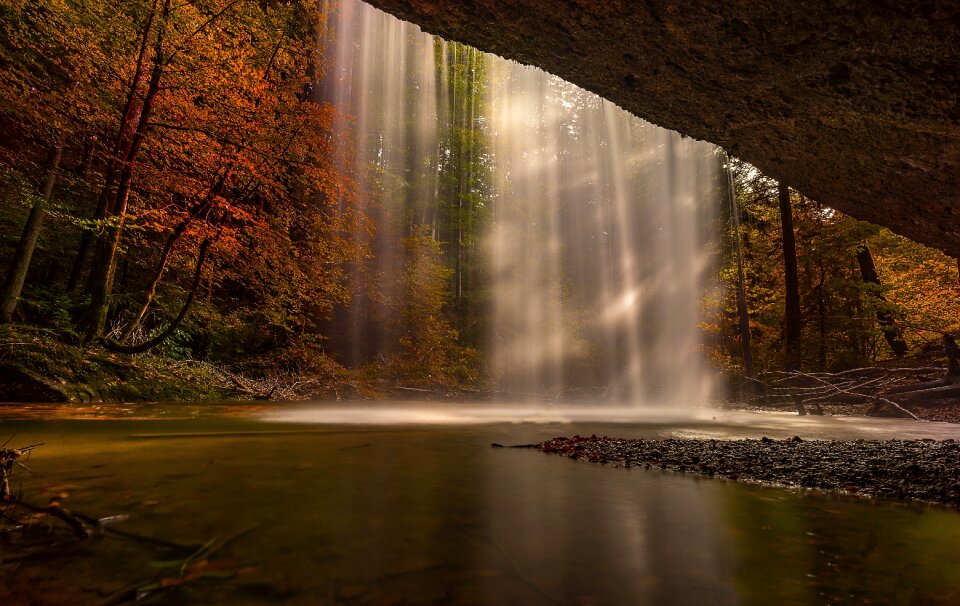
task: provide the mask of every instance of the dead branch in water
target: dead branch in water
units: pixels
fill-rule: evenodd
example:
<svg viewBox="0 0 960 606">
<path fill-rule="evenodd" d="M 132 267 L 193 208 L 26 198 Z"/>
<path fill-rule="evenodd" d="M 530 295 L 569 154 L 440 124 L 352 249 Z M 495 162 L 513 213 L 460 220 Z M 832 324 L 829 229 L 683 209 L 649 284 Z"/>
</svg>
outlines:
<svg viewBox="0 0 960 606">
<path fill-rule="evenodd" d="M 109 524 L 125 517 L 114 516 L 105 518 L 96 518 L 68 510 L 55 501 L 45 506 L 36 505 L 26 500 L 20 495 L 14 495 L 10 488 L 10 478 L 16 465 L 30 471 L 20 460 L 44 443 L 34 444 L 18 448 L 7 448 L 5 443 L 0 449 L 0 518 L 10 523 L 4 530 L 14 531 L 24 529 L 30 522 L 23 522 L 16 517 L 17 510 L 24 510 L 28 512 L 57 519 L 64 523 L 71 531 L 76 541 L 108 533 L 133 541 L 163 548 L 184 551 L 193 547 L 108 527 Z M 71 541 L 48 545 L 45 549 L 27 550 L 22 554 L 3 558 L 4 562 L 40 554 L 49 549 Z"/>
<path fill-rule="evenodd" d="M 26 467 L 18 460 L 25 456 L 28 456 L 31 451 L 44 444 L 35 444 L 15 449 L 11 448 L 6 448 L 6 442 L 3 447 L 0 447 L 0 503 L 8 502 L 13 499 L 9 482 L 15 466 Z"/>
</svg>

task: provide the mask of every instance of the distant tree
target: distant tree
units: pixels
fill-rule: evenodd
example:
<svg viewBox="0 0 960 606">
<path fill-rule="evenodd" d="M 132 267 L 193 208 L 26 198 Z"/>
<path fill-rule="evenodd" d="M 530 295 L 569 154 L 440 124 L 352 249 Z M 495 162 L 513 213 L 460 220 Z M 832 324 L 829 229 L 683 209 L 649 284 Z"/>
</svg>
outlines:
<svg viewBox="0 0 960 606">
<path fill-rule="evenodd" d="M 955 260 L 877 227 L 858 221 L 792 192 L 791 207 L 797 257 L 797 289 L 800 301 L 800 347 L 805 365 L 824 371 L 835 371 L 875 364 L 897 356 L 884 330 L 897 329 L 901 335 L 889 334 L 912 354 L 926 360 L 942 347 L 942 335 L 960 330 L 960 302 Z M 781 204 L 780 185 L 748 165 L 731 158 L 730 165 L 740 212 L 746 299 L 750 309 L 750 326 L 757 371 L 786 368 L 786 267 L 782 259 L 783 228 L 778 218 Z M 736 284 L 737 271 L 732 238 L 720 274 L 726 285 L 722 314 L 709 329 L 732 336 L 718 343 L 725 349 L 715 348 L 715 359 L 727 366 L 740 366 L 739 348 L 733 337 L 737 330 Z M 877 277 L 883 276 L 882 284 L 865 281 L 857 251 L 861 245 L 869 248 Z M 728 239 L 733 237 L 732 228 L 728 228 Z"/>
<path fill-rule="evenodd" d="M 464 366 L 458 361 L 468 353 L 457 345 L 459 336 L 449 321 L 449 307 L 452 302 L 449 286 L 452 270 L 443 264 L 441 243 L 431 236 L 429 225 L 415 228 L 413 234 L 403 240 L 405 254 L 401 282 L 401 348 L 400 366 L 403 373 L 409 376 L 436 383 L 450 381 L 451 373 Z M 461 373 L 456 379 L 471 378 Z"/>
<path fill-rule="evenodd" d="M 787 185 L 781 182 L 778 188 L 779 207 L 781 220 L 782 248 L 784 267 L 785 301 L 784 330 L 785 365 L 786 371 L 795 371 L 801 369 L 801 335 L 802 325 L 796 243 L 793 222 L 790 191 Z"/>
<path fill-rule="evenodd" d="M 729 205 L 736 270 L 735 282 L 736 286 L 736 304 L 741 351 L 745 375 L 749 378 L 753 378 L 755 373 L 752 348 L 752 338 L 746 296 L 745 277 L 741 231 L 740 208 L 738 202 L 731 160 L 728 155 L 726 159 L 727 191 Z"/>
<path fill-rule="evenodd" d="M 879 290 L 881 283 L 870 248 L 864 243 L 860 243 L 856 251 L 858 263 L 863 280 L 867 284 L 878 288 L 873 294 L 877 303 L 876 318 L 885 339 L 896 357 L 902 357 L 907 351 L 907 344 L 904 339 L 902 331 L 897 325 L 892 311 L 886 307 L 887 299 Z"/>
</svg>

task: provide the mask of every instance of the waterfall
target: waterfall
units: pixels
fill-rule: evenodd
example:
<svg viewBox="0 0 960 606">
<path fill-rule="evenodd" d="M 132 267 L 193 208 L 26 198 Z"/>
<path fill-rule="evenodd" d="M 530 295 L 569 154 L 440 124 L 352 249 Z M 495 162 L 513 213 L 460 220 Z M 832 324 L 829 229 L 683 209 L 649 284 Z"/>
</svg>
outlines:
<svg viewBox="0 0 960 606">
<path fill-rule="evenodd" d="M 412 202 L 420 207 L 416 221 L 433 224 L 437 195 L 437 127 L 439 120 L 436 90 L 435 41 L 411 24 L 405 23 L 356 0 L 326 0 L 324 4 L 328 29 L 324 60 L 325 75 L 318 96 L 342 109 L 334 129 L 339 144 L 349 148 L 350 173 L 357 178 L 362 194 L 360 208 L 377 226 L 376 236 L 369 241 L 375 262 L 372 268 L 357 268 L 351 275 L 352 305 L 338 324 L 343 326 L 342 338 L 351 344 L 345 354 L 349 361 L 359 361 L 391 348 L 390 338 L 377 329 L 377 320 L 390 312 L 382 303 L 383 297 L 396 299 L 396 284 L 380 277 L 399 273 L 399 241 L 404 209 Z M 372 292 L 368 286 L 372 281 L 384 292 Z M 362 240 L 370 237 L 365 232 L 354 235 Z"/>
<path fill-rule="evenodd" d="M 353 145 L 352 168 L 368 198 L 363 209 L 378 227 L 371 244 L 376 277 L 400 272 L 401 240 L 421 224 L 443 245 L 443 261 L 451 270 L 450 298 L 462 323 L 461 336 L 477 325 L 483 334 L 475 337 L 499 392 L 513 399 L 605 394 L 611 401 L 667 405 L 701 402 L 712 393 L 700 324 L 716 247 L 711 227 L 721 188 L 717 149 L 644 122 L 591 93 L 544 72 L 430 36 L 357 0 L 331 0 L 325 84 L 322 94 L 347 114 L 338 132 Z M 390 350 L 380 320 L 397 308 L 382 302 L 402 295 L 386 279 L 380 296 L 364 296 L 363 281 L 372 279 L 370 271 L 358 273 L 347 321 L 354 358 Z"/>
</svg>

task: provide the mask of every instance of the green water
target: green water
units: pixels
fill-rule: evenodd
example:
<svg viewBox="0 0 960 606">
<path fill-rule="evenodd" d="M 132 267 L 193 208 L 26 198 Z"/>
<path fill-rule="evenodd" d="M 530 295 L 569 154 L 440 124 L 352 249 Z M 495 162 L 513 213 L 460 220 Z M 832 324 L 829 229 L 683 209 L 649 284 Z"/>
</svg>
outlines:
<svg viewBox="0 0 960 606">
<path fill-rule="evenodd" d="M 489 444 L 531 442 L 550 436 L 594 431 L 631 437 L 693 430 L 633 425 L 470 424 L 394 426 L 266 423 L 247 414 L 234 419 L 211 413 L 183 420 L 4 420 L 0 431 L 18 444 L 46 442 L 28 462 L 33 474 L 20 473 L 25 498 L 38 502 L 64 492 L 63 506 L 94 516 L 129 515 L 117 528 L 195 545 L 249 529 L 212 558 L 230 577 L 193 583 L 158 594 L 160 604 L 573 604 L 960 604 L 960 513 L 919 505 L 883 504 L 657 472 L 590 465 L 530 450 L 494 449 Z M 0 604 L 99 604 L 121 588 L 157 577 L 161 550 L 126 540 L 105 537 L 50 556 L 0 567 Z"/>
</svg>

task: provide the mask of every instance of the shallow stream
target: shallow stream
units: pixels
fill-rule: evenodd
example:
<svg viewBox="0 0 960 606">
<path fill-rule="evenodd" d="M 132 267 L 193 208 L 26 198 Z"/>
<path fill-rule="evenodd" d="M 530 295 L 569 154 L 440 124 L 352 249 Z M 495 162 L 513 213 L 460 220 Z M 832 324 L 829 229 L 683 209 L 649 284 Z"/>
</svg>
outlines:
<svg viewBox="0 0 960 606">
<path fill-rule="evenodd" d="M 183 543 L 200 544 L 247 530 L 215 555 L 223 577 L 172 588 L 156 603 L 243 604 L 612 604 L 960 604 L 960 512 L 935 507 L 873 502 L 826 494 L 747 485 L 678 474 L 586 464 L 531 450 L 491 448 L 491 443 L 529 443 L 572 433 L 635 437 L 754 437 L 855 438 L 960 438 L 957 425 L 855 418 L 802 418 L 791 415 L 710 411 L 639 416 L 619 409 L 525 409 L 521 407 L 364 402 L 306 405 L 0 407 L 0 434 L 14 446 L 43 441 L 28 463 L 33 473 L 19 473 L 24 499 L 43 503 L 57 495 L 64 507 L 96 517 L 128 515 L 116 528 Z M 162 554 L 147 545 L 107 537 L 46 557 L 0 567 L 0 604 L 98 604 L 123 587 L 154 577 Z"/>
</svg>

